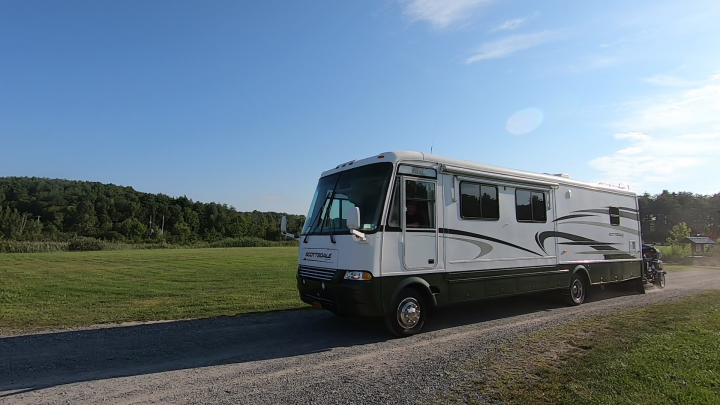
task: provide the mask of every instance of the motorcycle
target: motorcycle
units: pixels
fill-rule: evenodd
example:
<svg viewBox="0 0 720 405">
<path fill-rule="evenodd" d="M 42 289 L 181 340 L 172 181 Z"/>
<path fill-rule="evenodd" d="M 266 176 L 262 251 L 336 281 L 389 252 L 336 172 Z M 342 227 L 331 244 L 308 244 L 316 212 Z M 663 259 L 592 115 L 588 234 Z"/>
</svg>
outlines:
<svg viewBox="0 0 720 405">
<path fill-rule="evenodd" d="M 663 263 L 661 259 L 662 254 L 658 248 L 642 244 L 642 251 L 644 267 L 643 281 L 647 284 L 653 284 L 659 288 L 665 288 L 665 278 L 666 272 L 663 268 Z"/>
</svg>

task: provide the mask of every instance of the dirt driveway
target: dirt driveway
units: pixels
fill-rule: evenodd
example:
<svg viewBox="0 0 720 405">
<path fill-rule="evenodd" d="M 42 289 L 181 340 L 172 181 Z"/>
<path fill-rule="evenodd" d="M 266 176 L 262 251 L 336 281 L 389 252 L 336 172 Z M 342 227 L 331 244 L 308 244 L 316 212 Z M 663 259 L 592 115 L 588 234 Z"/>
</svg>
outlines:
<svg viewBox="0 0 720 405">
<path fill-rule="evenodd" d="M 429 319 L 422 334 L 406 339 L 392 339 L 378 320 L 337 317 L 326 311 L 306 310 L 220 318 L 91 328 L 20 336 L 0 337 L 0 403 L 24 404 L 53 403 L 247 403 L 251 404 L 314 403 L 428 403 L 455 383 L 453 376 L 458 365 L 477 355 L 492 356 L 499 344 L 510 342 L 530 332 L 558 325 L 569 320 L 612 313 L 621 309 L 640 307 L 707 289 L 720 287 L 720 270 L 694 269 L 670 272 L 664 291 L 649 286 L 645 295 L 624 292 L 617 289 L 593 289 L 590 301 L 580 307 L 565 307 L 543 295 L 499 299 L 441 309 Z"/>
</svg>

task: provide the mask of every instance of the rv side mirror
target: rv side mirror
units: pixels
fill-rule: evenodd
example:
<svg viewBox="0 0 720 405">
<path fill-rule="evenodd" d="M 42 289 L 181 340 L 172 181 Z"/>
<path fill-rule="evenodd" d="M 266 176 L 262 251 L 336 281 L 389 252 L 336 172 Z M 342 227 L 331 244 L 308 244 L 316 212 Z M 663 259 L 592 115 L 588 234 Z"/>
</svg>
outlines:
<svg viewBox="0 0 720 405">
<path fill-rule="evenodd" d="M 287 233 L 287 220 L 286 216 L 283 216 L 281 219 L 281 234 L 286 237 L 296 239 L 295 235 Z"/>
<path fill-rule="evenodd" d="M 358 229 L 360 224 L 360 210 L 358 207 L 354 207 L 349 210 L 347 216 L 346 224 L 349 229 L 354 230 Z"/>
</svg>

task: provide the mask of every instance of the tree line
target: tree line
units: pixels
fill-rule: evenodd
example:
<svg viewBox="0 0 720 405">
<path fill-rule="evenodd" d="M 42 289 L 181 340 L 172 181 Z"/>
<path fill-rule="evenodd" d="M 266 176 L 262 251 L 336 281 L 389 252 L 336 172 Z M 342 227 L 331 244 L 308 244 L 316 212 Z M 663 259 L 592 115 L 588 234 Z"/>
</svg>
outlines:
<svg viewBox="0 0 720 405">
<path fill-rule="evenodd" d="M 134 243 L 161 240 L 172 243 L 213 242 L 227 238 L 256 237 L 271 241 L 284 239 L 280 233 L 280 217 L 287 215 L 289 233 L 299 234 L 305 220 L 305 216 L 271 212 L 241 212 L 225 204 L 195 202 L 185 196 L 175 198 L 164 195 L 138 192 L 132 188 L 103 183 L 29 177 L 0 177 L 0 239 L 27 241 L 41 240 L 64 241 L 77 237 L 90 237 L 104 240 Z M 640 215 L 643 241 L 662 244 L 670 236 L 674 225 L 683 222 L 693 231 L 715 239 L 720 238 L 720 193 L 711 196 L 691 193 L 664 191 L 656 196 L 646 193 L 639 197 Z"/>
<path fill-rule="evenodd" d="M 105 240 L 133 243 L 160 240 L 173 243 L 211 242 L 229 238 L 256 237 L 271 241 L 284 239 L 280 232 L 280 220 L 283 215 L 288 216 L 288 232 L 299 234 L 305 220 L 305 216 L 271 212 L 241 212 L 226 204 L 196 202 L 184 196 L 175 198 L 166 195 L 138 192 L 132 188 L 95 182 L 29 177 L 0 177 L 0 239 L 26 241 L 48 240 L 53 241 L 64 241 L 79 237 L 88 237 Z"/>
<path fill-rule="evenodd" d="M 686 192 L 670 192 L 666 190 L 659 194 L 653 195 L 646 193 L 639 197 L 640 216 L 643 242 L 662 243 L 672 236 L 673 227 L 678 224 L 685 223 L 692 234 L 701 234 L 716 240 L 720 237 L 720 193 L 712 195 L 703 195 Z"/>
</svg>

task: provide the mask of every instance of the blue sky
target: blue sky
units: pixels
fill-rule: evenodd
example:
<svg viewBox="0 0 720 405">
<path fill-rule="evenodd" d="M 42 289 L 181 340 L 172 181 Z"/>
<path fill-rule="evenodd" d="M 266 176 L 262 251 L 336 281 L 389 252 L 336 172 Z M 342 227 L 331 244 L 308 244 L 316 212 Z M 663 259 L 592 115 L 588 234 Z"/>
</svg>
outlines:
<svg viewBox="0 0 720 405">
<path fill-rule="evenodd" d="M 0 5 L 0 176 L 36 176 L 121 184 L 146 192 L 185 195 L 197 201 L 226 203 L 240 209 L 306 214 L 319 173 L 343 162 L 391 150 L 415 150 L 502 166 L 540 172 L 565 172 L 582 181 L 628 184 L 635 192 L 688 191 L 710 195 L 720 191 L 720 13 L 719 1 L 656 1 L 548 2 L 472 0 L 291 1 L 56 2 L 4 0 Z"/>
</svg>

